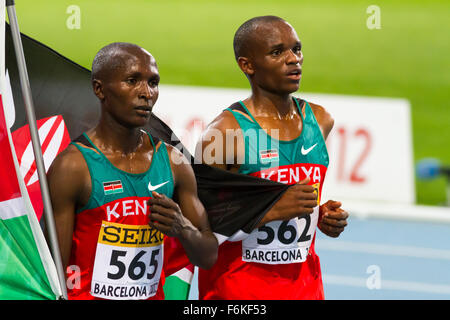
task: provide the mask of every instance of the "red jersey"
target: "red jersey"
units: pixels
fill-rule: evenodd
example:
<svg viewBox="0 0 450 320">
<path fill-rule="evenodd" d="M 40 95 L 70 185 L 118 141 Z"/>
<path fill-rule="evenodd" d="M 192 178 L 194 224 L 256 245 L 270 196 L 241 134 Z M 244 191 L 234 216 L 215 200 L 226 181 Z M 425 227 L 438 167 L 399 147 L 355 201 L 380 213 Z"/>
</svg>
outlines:
<svg viewBox="0 0 450 320">
<path fill-rule="evenodd" d="M 88 203 L 76 213 L 69 267 L 75 271 L 68 279 L 68 299 L 104 299 L 119 300 L 164 299 L 163 286 L 165 278 L 163 268 L 164 257 L 163 234 L 149 226 L 149 210 L 147 203 L 151 196 L 149 185 L 161 185 L 157 191 L 171 198 L 173 193 L 173 179 L 167 152 L 164 142 L 155 150 L 149 169 L 141 174 L 132 174 L 115 168 L 101 152 L 92 143 L 86 135 L 83 144 L 75 144 L 85 158 L 91 177 L 92 190 Z M 154 147 L 153 139 L 149 136 Z"/>
<path fill-rule="evenodd" d="M 319 258 L 314 250 L 315 232 L 319 217 L 319 207 L 317 206 L 312 214 L 302 216 L 286 221 L 272 221 L 248 234 L 236 234 L 220 245 L 216 264 L 209 270 L 199 269 L 199 299 L 255 300 L 259 299 L 272 300 L 294 299 L 298 300 L 315 299 L 324 299 L 324 295 Z M 315 188 L 318 195 L 318 204 L 328 164 L 328 155 L 324 139 L 309 104 L 305 102 L 305 116 L 299 111 L 303 121 L 303 128 L 299 137 L 290 141 L 278 141 L 264 132 L 242 102 L 229 108 L 241 127 L 245 143 L 245 160 L 238 172 L 287 184 L 295 184 L 309 176 L 311 185 Z M 247 113 L 251 119 L 243 115 L 241 113 Z"/>
</svg>

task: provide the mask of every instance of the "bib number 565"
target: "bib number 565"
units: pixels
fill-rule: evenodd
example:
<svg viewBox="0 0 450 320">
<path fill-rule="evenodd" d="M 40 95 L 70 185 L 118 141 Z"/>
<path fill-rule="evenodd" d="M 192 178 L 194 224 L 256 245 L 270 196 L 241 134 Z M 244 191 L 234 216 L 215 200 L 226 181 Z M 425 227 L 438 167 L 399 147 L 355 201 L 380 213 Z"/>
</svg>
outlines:
<svg viewBox="0 0 450 320">
<path fill-rule="evenodd" d="M 124 262 L 120 261 L 120 257 L 125 257 L 128 251 L 113 250 L 111 256 L 110 265 L 117 267 L 117 272 L 115 273 L 108 272 L 106 276 L 110 279 L 115 280 L 121 279 L 127 272 L 129 278 L 132 280 L 139 280 L 146 274 L 146 278 L 149 280 L 153 279 L 157 271 L 158 267 L 158 263 L 157 256 L 161 249 L 156 249 L 151 252 L 151 256 L 150 260 L 149 267 L 153 267 L 153 271 L 150 273 L 146 273 L 147 268 L 146 264 L 140 260 L 147 252 L 143 250 L 139 251 L 131 261 L 128 266 Z"/>
</svg>

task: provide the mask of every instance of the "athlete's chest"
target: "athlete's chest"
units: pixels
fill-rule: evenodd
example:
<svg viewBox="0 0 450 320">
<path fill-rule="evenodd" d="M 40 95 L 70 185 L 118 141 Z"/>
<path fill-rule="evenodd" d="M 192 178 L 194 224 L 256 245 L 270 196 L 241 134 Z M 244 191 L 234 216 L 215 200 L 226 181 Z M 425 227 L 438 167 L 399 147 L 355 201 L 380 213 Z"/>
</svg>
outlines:
<svg viewBox="0 0 450 320">
<path fill-rule="evenodd" d="M 290 119 L 277 119 L 265 116 L 255 117 L 255 119 L 265 134 L 275 139 L 286 141 L 293 140 L 300 136 L 303 126 L 301 118 L 298 115 Z"/>
<path fill-rule="evenodd" d="M 130 174 L 142 175 L 148 172 L 153 158 L 153 151 L 148 152 L 131 156 L 125 157 L 118 154 L 105 154 L 105 157 L 110 163 L 104 163 L 101 167 L 101 175 L 104 176 L 105 174 L 109 177 L 103 179 L 104 188 L 107 187 L 109 182 L 119 181 L 121 186 L 123 180 L 120 174 L 120 171 Z M 83 208 L 89 201 L 93 192 L 93 186 L 92 182 L 100 172 L 99 168 L 89 168 L 87 167 L 85 171 L 83 182 L 83 187 L 79 195 L 77 203 L 77 208 Z"/>
<path fill-rule="evenodd" d="M 132 174 L 140 174 L 146 172 L 150 167 L 153 157 L 153 150 L 146 150 L 148 151 L 136 152 L 128 154 L 124 154 L 119 152 L 104 153 L 107 160 L 116 168 L 125 172 Z"/>
</svg>

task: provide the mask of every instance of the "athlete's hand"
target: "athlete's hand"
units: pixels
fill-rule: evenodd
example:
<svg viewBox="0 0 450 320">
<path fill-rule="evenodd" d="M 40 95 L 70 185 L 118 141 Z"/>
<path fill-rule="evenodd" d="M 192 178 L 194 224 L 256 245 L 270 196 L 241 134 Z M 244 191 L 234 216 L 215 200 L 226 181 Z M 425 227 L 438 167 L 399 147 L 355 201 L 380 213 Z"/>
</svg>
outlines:
<svg viewBox="0 0 450 320">
<path fill-rule="evenodd" d="M 290 187 L 287 190 L 266 214 L 258 225 L 258 227 L 275 220 L 282 220 L 286 221 L 303 215 L 313 213 L 313 209 L 317 206 L 317 194 L 313 191 L 315 190 L 312 186 L 308 185 L 310 178 L 306 178 L 297 184 Z"/>
<path fill-rule="evenodd" d="M 154 228 L 160 231 L 164 234 L 171 237 L 181 237 L 184 230 L 189 230 L 196 229 L 188 219 L 184 217 L 178 204 L 166 196 L 153 191 L 152 193 L 153 198 L 149 199 L 148 203 L 150 211 L 150 219 L 149 226 Z"/>
<path fill-rule="evenodd" d="M 339 236 L 344 230 L 347 225 L 347 219 L 349 215 L 346 211 L 340 208 L 342 204 L 337 201 L 329 200 L 324 204 L 320 206 L 319 213 L 319 222 L 318 227 L 322 232 L 328 236 L 335 238 Z"/>
</svg>

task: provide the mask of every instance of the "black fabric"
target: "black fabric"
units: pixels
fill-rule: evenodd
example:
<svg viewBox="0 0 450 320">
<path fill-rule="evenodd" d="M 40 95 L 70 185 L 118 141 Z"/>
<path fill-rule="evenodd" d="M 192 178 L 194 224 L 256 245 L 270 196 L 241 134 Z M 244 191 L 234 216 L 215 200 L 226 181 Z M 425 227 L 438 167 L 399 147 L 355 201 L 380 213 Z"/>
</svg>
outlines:
<svg viewBox="0 0 450 320">
<path fill-rule="evenodd" d="M 245 109 L 240 102 L 236 102 L 232 104 L 229 108 L 231 110 L 236 111 L 240 111 L 244 113 L 244 114 L 248 114 L 248 113 Z"/>
<path fill-rule="evenodd" d="M 213 231 L 229 237 L 240 230 L 248 233 L 255 227 L 264 215 L 289 187 L 283 184 L 245 175 L 228 172 L 202 164 L 195 163 L 192 156 L 168 126 L 153 114 L 144 129 L 149 131 L 152 136 L 165 142 L 179 149 L 191 162 L 196 178 L 198 186 L 198 194 L 208 213 L 209 220 Z M 40 119 L 54 115 L 62 115 L 71 138 L 78 137 L 84 132 L 97 124 L 100 116 L 100 104 L 92 89 L 90 71 L 35 40 L 22 34 L 22 41 L 35 110 L 36 118 Z M 16 118 L 12 130 L 18 129 L 26 124 L 26 118 L 10 27 L 6 23 L 5 37 L 6 55 L 6 67 L 9 73 L 16 110 Z"/>
<path fill-rule="evenodd" d="M 82 134 L 72 141 L 73 142 L 77 142 L 82 144 L 90 148 L 94 148 L 94 147 L 91 143 L 85 136 L 85 135 Z"/>
<path fill-rule="evenodd" d="M 222 170 L 203 164 L 193 164 L 193 166 L 198 186 L 198 194 L 200 199 L 207 210 L 210 223 L 214 232 L 229 237 L 241 230 L 249 234 L 263 217 L 265 214 L 282 195 L 286 191 L 289 186 L 284 184 L 241 174 L 234 173 Z"/>
</svg>

